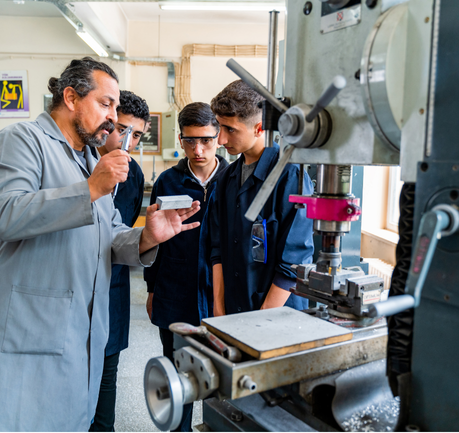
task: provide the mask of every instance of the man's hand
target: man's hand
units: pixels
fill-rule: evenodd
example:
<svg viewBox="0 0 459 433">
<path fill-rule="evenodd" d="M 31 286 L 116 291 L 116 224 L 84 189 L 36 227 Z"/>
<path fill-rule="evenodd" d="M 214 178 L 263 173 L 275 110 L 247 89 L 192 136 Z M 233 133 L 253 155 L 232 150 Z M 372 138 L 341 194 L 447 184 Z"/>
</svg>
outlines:
<svg viewBox="0 0 459 433">
<path fill-rule="evenodd" d="M 146 216 L 146 222 L 145 227 L 142 233 L 139 245 L 139 253 L 141 254 L 146 251 L 182 232 L 199 227 L 200 223 L 196 222 L 188 224 L 181 224 L 187 219 L 197 213 L 200 209 L 200 205 L 199 201 L 194 201 L 191 208 L 175 210 L 171 209 L 167 210 L 157 210 L 159 205 L 155 204 L 147 207 Z"/>
<path fill-rule="evenodd" d="M 146 308 L 148 316 L 150 319 L 151 321 L 152 311 L 152 306 L 153 296 L 153 292 L 149 292 L 148 295 L 148 297 L 146 303 Z"/>
<path fill-rule="evenodd" d="M 130 156 L 125 152 L 118 149 L 108 153 L 101 157 L 90 177 L 88 179 L 89 191 L 90 189 L 91 203 L 103 196 L 111 193 L 117 183 L 125 182 L 128 177 Z"/>
</svg>

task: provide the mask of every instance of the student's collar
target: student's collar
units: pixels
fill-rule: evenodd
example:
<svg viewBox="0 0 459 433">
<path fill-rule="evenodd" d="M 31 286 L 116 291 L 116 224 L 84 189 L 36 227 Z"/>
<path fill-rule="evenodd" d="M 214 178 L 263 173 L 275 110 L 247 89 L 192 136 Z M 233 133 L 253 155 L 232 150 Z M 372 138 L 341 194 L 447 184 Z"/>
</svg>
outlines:
<svg viewBox="0 0 459 433">
<path fill-rule="evenodd" d="M 202 187 L 204 187 L 210 182 L 217 172 L 220 164 L 219 158 L 215 157 L 216 162 L 217 162 L 216 166 L 209 177 L 203 182 L 196 176 L 191 167 L 191 165 L 189 160 L 187 157 L 187 165 L 189 170 L 192 175 L 198 182 Z"/>
<path fill-rule="evenodd" d="M 278 157 L 279 153 L 279 146 L 277 143 L 273 143 L 273 147 L 265 148 L 262 154 L 252 175 L 262 181 L 266 179 L 270 172 L 270 167 L 273 160 Z M 241 166 L 244 162 L 244 155 L 241 155 L 237 162 Z M 238 168 L 240 169 L 233 171 L 230 177 L 236 176 L 238 172 L 240 172 L 241 167 Z"/>
</svg>

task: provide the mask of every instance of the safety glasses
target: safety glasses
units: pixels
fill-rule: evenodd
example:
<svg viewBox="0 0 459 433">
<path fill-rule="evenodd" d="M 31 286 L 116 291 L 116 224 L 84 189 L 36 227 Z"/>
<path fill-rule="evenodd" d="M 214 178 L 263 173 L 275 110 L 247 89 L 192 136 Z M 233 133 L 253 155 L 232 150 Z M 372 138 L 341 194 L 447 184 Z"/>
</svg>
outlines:
<svg viewBox="0 0 459 433">
<path fill-rule="evenodd" d="M 198 143 L 203 147 L 207 149 L 211 148 L 215 145 L 216 141 L 215 140 L 218 136 L 218 132 L 215 136 L 211 137 L 185 137 L 181 134 L 180 133 L 181 142 L 188 147 L 192 149 L 196 147 Z"/>
</svg>

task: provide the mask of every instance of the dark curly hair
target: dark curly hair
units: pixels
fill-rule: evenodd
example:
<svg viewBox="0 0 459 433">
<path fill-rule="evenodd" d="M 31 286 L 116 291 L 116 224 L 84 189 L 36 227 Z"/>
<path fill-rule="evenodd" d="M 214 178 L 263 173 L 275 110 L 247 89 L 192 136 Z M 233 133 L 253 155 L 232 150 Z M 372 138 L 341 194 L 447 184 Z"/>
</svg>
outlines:
<svg viewBox="0 0 459 433">
<path fill-rule="evenodd" d="M 220 126 L 213 113 L 209 104 L 201 102 L 196 102 L 186 105 L 180 112 L 178 118 L 179 127 L 182 133 L 183 127 L 192 126 L 206 126 L 211 125 L 215 127 L 217 132 L 219 132 Z"/>
<path fill-rule="evenodd" d="M 83 57 L 85 58 L 72 60 L 62 73 L 60 77 L 58 78 L 53 77 L 49 79 L 48 86 L 49 91 L 53 94 L 53 97 L 49 107 L 50 112 L 58 108 L 61 104 L 63 100 L 63 93 L 66 87 L 72 87 L 80 97 L 84 97 L 96 87 L 93 78 L 93 73 L 96 69 L 106 73 L 118 82 L 118 78 L 116 74 L 109 66 L 102 62 L 98 62 L 90 57 Z"/>
<path fill-rule="evenodd" d="M 120 91 L 120 104 L 117 108 L 117 113 L 122 113 L 126 115 L 133 115 L 134 117 L 142 119 L 146 122 L 149 120 L 150 115 L 149 108 L 145 100 L 136 95 L 132 92 L 124 90 Z"/>
<path fill-rule="evenodd" d="M 233 117 L 237 116 L 239 120 L 245 123 L 255 123 L 261 120 L 262 110 L 257 104 L 265 99 L 241 80 L 236 80 L 227 86 L 216 96 L 211 100 L 211 110 L 217 115 L 224 117 Z"/>
</svg>

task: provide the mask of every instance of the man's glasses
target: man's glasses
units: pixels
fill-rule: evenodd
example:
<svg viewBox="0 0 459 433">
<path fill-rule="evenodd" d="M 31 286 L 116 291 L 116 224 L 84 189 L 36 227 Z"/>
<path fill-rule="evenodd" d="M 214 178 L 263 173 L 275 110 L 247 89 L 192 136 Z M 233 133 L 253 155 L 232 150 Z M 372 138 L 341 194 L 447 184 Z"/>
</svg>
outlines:
<svg viewBox="0 0 459 433">
<path fill-rule="evenodd" d="M 183 144 L 192 149 L 195 149 L 198 143 L 203 147 L 207 149 L 208 149 L 212 148 L 215 144 L 215 140 L 218 136 L 218 132 L 215 136 L 211 137 L 184 137 L 181 133 L 180 137 Z"/>
</svg>

